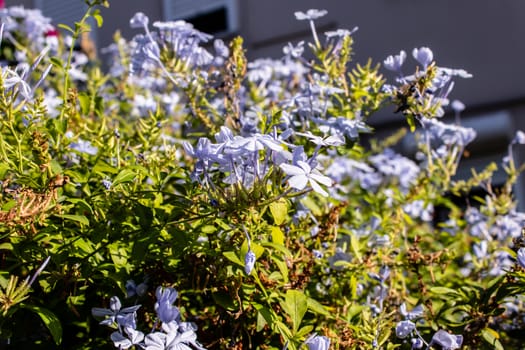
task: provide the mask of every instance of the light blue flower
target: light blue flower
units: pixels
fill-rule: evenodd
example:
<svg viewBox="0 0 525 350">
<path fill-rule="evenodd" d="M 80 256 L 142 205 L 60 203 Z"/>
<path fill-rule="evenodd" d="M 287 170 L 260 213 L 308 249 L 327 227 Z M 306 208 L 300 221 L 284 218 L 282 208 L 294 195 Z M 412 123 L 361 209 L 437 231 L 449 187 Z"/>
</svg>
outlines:
<svg viewBox="0 0 525 350">
<path fill-rule="evenodd" d="M 306 11 L 306 13 L 299 11 L 295 12 L 294 14 L 297 20 L 314 20 L 321 17 L 325 16 L 327 14 L 327 10 L 310 9 Z"/>
<path fill-rule="evenodd" d="M 400 312 L 406 319 L 411 320 L 418 318 L 422 316 L 424 311 L 422 305 L 417 305 L 413 310 L 409 311 L 408 311 L 405 303 L 400 304 Z"/>
<path fill-rule="evenodd" d="M 328 337 L 324 336 L 320 336 L 316 334 L 314 334 L 308 338 L 305 342 L 305 343 L 308 347 L 309 350 L 328 350 L 330 347 L 330 340 Z"/>
<path fill-rule="evenodd" d="M 141 332 L 130 327 L 124 327 L 124 330 L 127 335 L 127 337 L 122 334 L 123 333 L 117 332 L 113 332 L 110 337 L 113 342 L 115 347 L 119 349 L 127 349 L 135 345 L 141 346 L 141 344 L 144 339 L 144 333 Z"/>
<path fill-rule="evenodd" d="M 92 315 L 96 317 L 105 317 L 105 319 L 99 323 L 102 325 L 106 325 L 111 326 L 116 322 L 119 326 L 123 327 L 127 327 L 136 328 L 136 322 L 135 320 L 136 312 L 142 305 L 137 305 L 129 307 L 123 308 L 121 302 L 117 296 L 110 297 L 110 305 L 109 309 L 101 308 L 92 308 Z"/>
<path fill-rule="evenodd" d="M 451 106 L 453 110 L 457 113 L 461 112 L 465 109 L 465 105 L 460 101 L 459 100 L 455 100 L 451 102 Z"/>
<path fill-rule="evenodd" d="M 23 66 L 18 66 L 15 70 L 5 67 L 2 70 L 2 78 L 5 90 L 13 89 L 13 91 L 19 91 L 26 100 L 30 99 L 32 96 L 32 92 L 31 88 L 28 84 L 23 77 L 27 74 L 28 68 Z M 20 73 L 17 72 L 20 70 Z"/>
<path fill-rule="evenodd" d="M 148 288 L 146 281 L 147 277 L 143 282 L 137 285 L 134 280 L 130 280 L 126 281 L 125 287 L 126 289 L 126 298 L 130 298 L 136 295 L 140 297 L 144 296 L 145 295 Z"/>
<path fill-rule="evenodd" d="M 433 211 L 434 209 L 432 203 L 425 204 L 424 200 L 415 200 L 415 201 L 408 203 L 403 206 L 403 210 L 412 218 L 419 218 L 424 221 L 428 222 L 433 219 Z"/>
<path fill-rule="evenodd" d="M 104 186 L 106 190 L 109 190 L 111 188 L 112 184 L 112 182 L 108 179 L 103 179 L 101 182 L 103 186 Z"/>
<path fill-rule="evenodd" d="M 159 286 L 156 291 L 156 295 L 157 301 L 154 306 L 158 317 L 164 323 L 168 323 L 174 321 L 180 321 L 180 313 L 178 308 L 173 305 L 178 296 L 178 292 L 173 288 L 167 288 Z"/>
<path fill-rule="evenodd" d="M 137 12 L 130 20 L 130 27 L 133 28 L 143 28 L 147 27 L 149 22 L 149 18 L 143 13 L 141 12 Z"/>
<path fill-rule="evenodd" d="M 79 139 L 75 142 L 71 142 L 69 146 L 73 149 L 81 153 L 84 153 L 90 155 L 96 155 L 98 152 L 98 148 L 92 145 L 90 141 L 85 140 L 81 139 Z"/>
<path fill-rule="evenodd" d="M 402 49 L 398 55 L 391 55 L 386 58 L 383 62 L 383 64 L 385 68 L 392 71 L 397 72 L 401 74 L 401 68 L 406 59 L 406 52 Z"/>
<path fill-rule="evenodd" d="M 433 59 L 433 52 L 427 47 L 422 47 L 420 48 L 414 48 L 412 52 L 414 58 L 422 65 L 424 70 L 425 70 L 432 61 Z"/>
<path fill-rule="evenodd" d="M 457 335 L 451 334 L 443 330 L 438 330 L 433 336 L 429 346 L 436 344 L 440 346 L 442 350 L 454 350 L 460 348 L 463 341 L 463 335 Z"/>
<path fill-rule="evenodd" d="M 324 137 L 318 136 L 313 134 L 309 131 L 305 132 L 307 133 L 296 133 L 296 135 L 307 137 L 310 141 L 319 146 L 340 146 L 345 144 L 345 142 L 344 138 L 340 135 L 336 135 Z"/>
<path fill-rule="evenodd" d="M 297 59 L 298 58 L 302 57 L 304 50 L 304 41 L 300 41 L 295 47 L 292 43 L 288 43 L 284 48 L 283 46 L 283 52 L 285 56 Z"/>
<path fill-rule="evenodd" d="M 396 332 L 396 336 L 401 339 L 405 339 L 407 337 L 416 329 L 416 326 L 412 321 L 406 320 L 397 323 L 395 331 Z"/>
<path fill-rule="evenodd" d="M 315 192 L 327 198 L 328 194 L 320 185 L 321 184 L 325 186 L 332 186 L 333 182 L 330 178 L 321 174 L 313 169 L 306 161 L 298 161 L 297 165 L 285 164 L 287 163 L 280 164 L 280 168 L 288 175 L 290 175 L 288 182 L 291 187 L 298 190 L 303 190 L 308 183 Z"/>
<path fill-rule="evenodd" d="M 519 130 L 518 130 L 515 135 L 515 136 L 512 141 L 511 144 L 525 144 L 525 134 L 523 131 Z"/>
<path fill-rule="evenodd" d="M 206 350 L 196 340 L 197 336 L 194 327 L 182 326 L 175 322 L 161 324 L 162 332 L 156 332 L 148 334 L 145 338 L 144 343 L 144 348 L 147 350 L 190 350 L 194 349 L 201 350 Z"/>
<path fill-rule="evenodd" d="M 244 268 L 247 275 L 250 275 L 254 267 L 256 261 L 256 257 L 255 253 L 252 252 L 254 251 L 249 250 L 248 251 L 245 255 L 244 260 L 245 265 Z"/>
<path fill-rule="evenodd" d="M 517 253 L 517 260 L 519 265 L 523 268 L 525 268 L 525 248 L 522 247 L 521 249 L 520 247 Z"/>
<path fill-rule="evenodd" d="M 418 338 L 413 338 L 411 339 L 412 349 L 419 349 L 423 348 L 424 344 L 424 341 L 422 339 Z"/>
</svg>

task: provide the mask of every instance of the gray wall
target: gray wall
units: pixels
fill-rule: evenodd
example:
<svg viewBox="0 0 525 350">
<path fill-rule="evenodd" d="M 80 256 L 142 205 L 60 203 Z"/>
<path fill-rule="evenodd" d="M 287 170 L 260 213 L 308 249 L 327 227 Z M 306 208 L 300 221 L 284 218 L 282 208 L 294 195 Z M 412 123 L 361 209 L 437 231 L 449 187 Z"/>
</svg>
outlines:
<svg viewBox="0 0 525 350">
<path fill-rule="evenodd" d="M 365 62 L 371 56 L 375 62 L 380 62 L 390 54 L 398 53 L 402 48 L 409 53 L 414 47 L 427 46 L 433 49 L 438 65 L 465 69 L 474 75 L 474 79 L 457 81 L 455 95 L 471 107 L 513 102 L 525 99 L 525 39 L 525 2 L 512 0 L 372 0 L 327 0 L 321 1 L 307 0 L 267 1 L 246 0 L 241 2 L 241 29 L 247 40 L 250 56 L 279 56 L 282 45 L 289 41 L 295 42 L 310 37 L 307 22 L 294 20 L 294 11 L 312 8 L 325 8 L 329 14 L 319 20 L 320 32 L 327 29 L 360 27 L 355 34 L 356 62 Z"/>
</svg>

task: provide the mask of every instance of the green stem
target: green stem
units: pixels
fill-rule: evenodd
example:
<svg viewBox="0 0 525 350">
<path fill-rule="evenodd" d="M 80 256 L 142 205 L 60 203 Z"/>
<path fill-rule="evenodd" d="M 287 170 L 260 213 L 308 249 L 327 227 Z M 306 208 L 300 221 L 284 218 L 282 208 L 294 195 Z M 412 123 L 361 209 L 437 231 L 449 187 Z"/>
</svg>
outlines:
<svg viewBox="0 0 525 350">
<path fill-rule="evenodd" d="M 91 10 L 93 9 L 93 5 L 89 5 L 88 9 L 82 18 L 79 22 L 75 23 L 75 29 L 72 35 L 72 42 L 70 47 L 64 74 L 64 83 L 63 100 L 64 106 L 66 102 L 69 86 L 69 70 L 71 69 L 71 65 L 73 54 L 75 44 L 81 34 L 85 32 L 83 28 L 86 21 L 91 15 Z M 61 108 L 60 120 L 64 119 L 65 108 Z"/>
</svg>

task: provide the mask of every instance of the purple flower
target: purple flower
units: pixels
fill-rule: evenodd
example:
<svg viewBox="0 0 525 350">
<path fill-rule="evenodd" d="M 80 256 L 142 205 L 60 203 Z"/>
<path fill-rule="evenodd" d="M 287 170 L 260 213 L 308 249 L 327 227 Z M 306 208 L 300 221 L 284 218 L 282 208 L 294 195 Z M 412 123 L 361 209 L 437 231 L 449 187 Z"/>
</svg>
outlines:
<svg viewBox="0 0 525 350">
<path fill-rule="evenodd" d="M 140 307 L 142 305 L 137 305 L 129 307 L 123 308 L 121 302 L 117 296 L 110 297 L 110 305 L 109 309 L 101 308 L 92 308 L 92 315 L 95 317 L 105 317 L 105 319 L 99 323 L 105 325 L 111 326 L 116 322 L 120 326 L 127 327 L 136 328 L 135 316 L 136 312 Z"/>
<path fill-rule="evenodd" d="M 433 205 L 430 203 L 425 205 L 425 202 L 422 200 L 415 200 L 415 201 L 408 203 L 404 205 L 403 209 L 410 217 L 415 218 L 419 218 L 424 221 L 428 222 L 432 220 L 433 209 Z"/>
<path fill-rule="evenodd" d="M 399 54 L 400 55 L 391 55 L 386 58 L 383 62 L 384 65 L 386 69 L 396 72 L 401 73 L 401 67 L 403 64 L 406 58 L 406 52 L 402 49 Z"/>
<path fill-rule="evenodd" d="M 156 291 L 157 302 L 155 304 L 155 310 L 159 318 L 163 323 L 167 323 L 180 320 L 180 313 L 177 307 L 173 305 L 178 296 L 177 291 L 173 288 L 168 288 L 158 287 Z"/>
<path fill-rule="evenodd" d="M 305 132 L 307 133 L 296 133 L 296 135 L 307 137 L 310 141 L 319 146 L 340 146 L 345 144 L 345 141 L 342 135 L 336 135 L 325 137 L 318 136 L 313 134 L 309 131 Z"/>
<path fill-rule="evenodd" d="M 71 148 L 81 153 L 84 153 L 90 155 L 96 155 L 98 152 L 98 148 L 92 145 L 90 141 L 86 141 L 78 138 L 77 142 L 72 142 L 70 145 Z"/>
<path fill-rule="evenodd" d="M 145 295 L 148 288 L 146 282 L 143 282 L 138 285 L 132 280 L 128 280 L 125 285 L 126 291 L 127 292 L 126 297 L 128 298 L 132 297 L 136 295 L 140 297 Z"/>
<path fill-rule="evenodd" d="M 516 133 L 516 134 L 511 143 L 514 144 L 525 144 L 525 134 L 523 131 L 519 130 Z"/>
<path fill-rule="evenodd" d="M 288 43 L 283 49 L 283 52 L 285 56 L 289 56 L 294 58 L 298 58 L 301 57 L 304 51 L 304 41 L 300 41 L 297 45 L 298 46 L 294 46 L 292 43 Z"/>
<path fill-rule="evenodd" d="M 206 350 L 196 340 L 197 336 L 195 332 L 195 327 L 188 327 L 183 323 L 171 322 L 162 324 L 162 332 L 154 332 L 147 335 L 144 341 L 145 349 L 152 350 L 187 350 L 191 349 Z"/>
<path fill-rule="evenodd" d="M 127 337 L 121 333 L 117 331 L 112 333 L 110 337 L 113 342 L 115 347 L 119 349 L 126 349 L 130 348 L 135 345 L 140 345 L 144 338 L 144 334 L 141 332 L 130 327 L 125 327 L 124 330 L 127 335 Z"/>
<path fill-rule="evenodd" d="M 423 315 L 423 309 L 422 305 L 417 305 L 412 311 L 408 311 L 405 303 L 402 303 L 400 307 L 400 312 L 406 319 L 411 320 L 415 319 Z"/>
<path fill-rule="evenodd" d="M 137 12 L 130 20 L 130 27 L 133 28 L 143 28 L 147 27 L 149 22 L 149 18 L 143 13 L 141 12 Z"/>
<path fill-rule="evenodd" d="M 248 251 L 245 255 L 244 260 L 245 266 L 244 268 L 247 275 L 249 275 L 252 271 L 254 267 L 256 260 L 256 256 L 254 252 L 250 250 L 248 250 Z"/>
<path fill-rule="evenodd" d="M 106 190 L 109 190 L 111 188 L 112 184 L 112 182 L 111 181 L 107 179 L 103 179 L 102 181 L 102 185 L 104 186 Z"/>
<path fill-rule="evenodd" d="M 396 326 L 396 336 L 401 339 L 405 339 L 407 337 L 416 329 L 416 325 L 411 321 L 407 320 L 399 322 L 398 322 Z"/>
<path fill-rule="evenodd" d="M 325 16 L 327 14 L 327 10 L 310 9 L 305 13 L 300 11 L 298 11 L 294 13 L 297 20 L 314 20 L 321 17 Z"/>
<path fill-rule="evenodd" d="M 419 338 L 412 338 L 411 341 L 412 345 L 412 349 L 419 349 L 423 348 L 424 344 L 423 340 Z"/>
<path fill-rule="evenodd" d="M 303 161 L 297 161 L 297 165 L 292 165 L 284 163 L 280 165 L 281 168 L 286 174 L 291 176 L 288 180 L 290 187 L 300 190 L 304 189 L 309 182 L 313 190 L 323 196 L 327 197 L 328 193 L 318 184 L 320 183 L 326 186 L 332 186 L 332 180 L 328 177 L 321 174 L 315 171 L 307 162 Z"/>
<path fill-rule="evenodd" d="M 461 101 L 457 100 L 453 100 L 451 104 L 452 109 L 457 113 L 462 112 L 465 108 L 465 106 Z"/>
<path fill-rule="evenodd" d="M 412 53 L 414 58 L 422 65 L 424 70 L 425 70 L 432 61 L 433 59 L 433 52 L 427 47 L 422 47 L 420 48 L 414 48 Z"/>
<path fill-rule="evenodd" d="M 451 334 L 443 330 L 439 330 L 433 336 L 429 346 L 436 344 L 440 346 L 442 350 L 454 350 L 460 348 L 463 340 L 463 335 L 457 335 Z"/>
<path fill-rule="evenodd" d="M 519 249 L 517 253 L 517 260 L 519 265 L 523 268 L 525 268 L 525 247 L 524 249 L 523 247 Z"/>
<path fill-rule="evenodd" d="M 305 342 L 305 343 L 308 347 L 309 350 L 328 350 L 330 347 L 330 340 L 328 337 L 324 336 L 320 336 L 316 334 L 314 334 L 308 338 Z"/>
</svg>

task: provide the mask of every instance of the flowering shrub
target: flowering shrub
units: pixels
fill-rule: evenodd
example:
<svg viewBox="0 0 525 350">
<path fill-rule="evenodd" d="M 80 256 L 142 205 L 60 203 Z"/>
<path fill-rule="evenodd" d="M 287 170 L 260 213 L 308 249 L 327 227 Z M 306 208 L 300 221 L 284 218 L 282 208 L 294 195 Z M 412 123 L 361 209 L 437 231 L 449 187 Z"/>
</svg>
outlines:
<svg viewBox="0 0 525 350">
<path fill-rule="evenodd" d="M 91 0 L 85 17 L 61 36 L 39 12 L 17 7 L 1 9 L 3 66 L 0 71 L 0 218 L 1 222 L 0 335 L 4 344 L 44 348 L 227 349 L 404 349 L 517 348 L 525 324 L 523 301 L 525 289 L 525 214 L 517 211 L 512 187 L 523 167 L 515 164 L 512 150 L 525 142 L 525 134 L 517 131 L 506 158 L 465 179 L 456 175 L 467 146 L 476 138 L 476 131 L 461 125 L 460 112 L 465 108 L 458 100 L 450 103 L 456 116 L 455 124 L 447 124 L 443 117 L 455 79 L 471 77 L 465 70 L 440 67 L 427 47 L 413 49 L 414 73 L 406 75 L 406 52 L 386 58 L 382 65 L 397 76 L 387 83 L 380 65 L 352 63 L 353 29 L 317 33 L 314 21 L 326 11 L 296 12 L 296 19 L 310 23 L 313 41 L 286 45 L 282 59 L 246 61 L 241 37 L 224 43 L 182 21 L 149 23 L 147 15 L 136 13 L 129 24 L 144 31 L 129 42 L 118 36 L 106 52 L 113 57 L 107 74 L 74 45 L 88 29 L 87 18 L 103 21 L 95 7 L 106 2 Z M 381 140 L 375 139 L 367 118 L 381 108 L 392 112 L 392 118 L 406 118 L 409 127 Z M 415 155 L 402 155 L 396 146 L 409 131 L 418 145 Z M 508 177 L 499 188 L 491 181 L 498 166 Z"/>
</svg>

